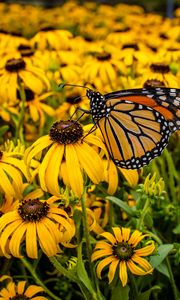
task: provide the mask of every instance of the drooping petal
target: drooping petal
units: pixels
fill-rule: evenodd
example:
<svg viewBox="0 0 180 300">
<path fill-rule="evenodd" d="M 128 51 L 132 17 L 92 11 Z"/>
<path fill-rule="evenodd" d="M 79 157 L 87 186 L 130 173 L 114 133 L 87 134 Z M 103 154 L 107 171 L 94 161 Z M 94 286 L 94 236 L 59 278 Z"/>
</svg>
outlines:
<svg viewBox="0 0 180 300">
<path fill-rule="evenodd" d="M 119 265 L 119 277 L 122 283 L 123 288 L 127 283 L 128 276 L 127 275 L 127 268 L 126 263 L 125 261 L 121 261 Z"/>
<path fill-rule="evenodd" d="M 136 170 L 128 170 L 127 168 L 127 170 L 123 168 L 119 168 L 121 173 L 122 173 L 125 178 L 127 181 L 128 182 L 129 186 L 134 187 L 138 184 L 139 176 L 138 171 Z"/>
<path fill-rule="evenodd" d="M 49 257 L 56 255 L 58 251 L 58 248 L 56 243 L 51 235 L 51 234 L 44 224 L 41 221 L 37 223 L 37 231 L 39 242 L 40 245 L 43 251 Z"/>
<path fill-rule="evenodd" d="M 38 257 L 38 251 L 37 242 L 37 238 L 36 223 L 35 222 L 31 222 L 27 224 L 26 239 L 26 250 L 27 256 L 33 259 L 37 259 Z"/>
<path fill-rule="evenodd" d="M 63 157 L 64 151 L 64 146 L 62 145 L 54 144 L 51 148 L 55 149 L 51 152 L 51 156 L 49 158 L 49 162 L 47 166 L 46 173 L 46 177 L 45 182 L 46 180 L 46 186 L 48 190 L 51 194 L 56 196 L 60 196 L 60 190 L 58 180 L 59 173 L 60 169 L 60 165 Z"/>
<path fill-rule="evenodd" d="M 15 192 L 13 188 L 13 186 L 10 181 L 8 177 L 5 172 L 4 172 L 2 168 L 0 168 L 0 179 L 1 177 L 0 185 L 2 189 L 5 193 L 11 197 L 11 196 L 15 196 Z"/>
<path fill-rule="evenodd" d="M 147 271 L 145 271 L 136 265 L 134 264 L 132 260 L 128 260 L 130 261 L 127 261 L 127 265 L 129 269 L 131 272 L 132 273 L 136 275 L 142 276 L 147 274 L 152 273 L 153 269 L 153 268 Z"/>
<path fill-rule="evenodd" d="M 109 267 L 108 277 L 109 281 L 109 283 L 111 283 L 115 275 L 115 274 L 119 261 L 116 257 L 115 260 L 113 260 Z"/>
<path fill-rule="evenodd" d="M 152 266 L 150 264 L 147 260 L 143 258 L 138 256 L 139 255 L 134 254 L 131 258 L 133 262 L 134 261 L 136 263 L 137 263 L 146 271 L 152 270 Z"/>
<path fill-rule="evenodd" d="M 101 273 L 104 267 L 105 267 L 113 261 L 114 261 L 115 257 L 114 259 L 114 256 L 110 256 L 112 257 L 108 257 L 104 259 L 100 262 L 99 262 L 97 266 L 96 271 L 98 278 L 102 279 L 101 278 Z"/>
<path fill-rule="evenodd" d="M 71 144 L 70 144 L 66 146 L 66 163 L 68 172 L 68 176 L 70 184 L 71 187 L 73 191 L 79 198 L 82 196 L 83 190 L 83 181 L 82 172 L 80 166 L 79 161 L 75 148 L 75 146 Z"/>
<path fill-rule="evenodd" d="M 18 257 L 18 258 L 22 257 L 21 253 L 20 252 L 20 247 L 21 241 L 22 241 L 27 228 L 27 225 L 25 223 L 21 223 L 21 225 L 17 228 L 16 229 L 14 233 L 12 235 L 9 243 L 9 247 L 10 251 L 14 257 Z"/>
<path fill-rule="evenodd" d="M 95 150 L 91 147 L 85 143 L 84 143 L 80 145 L 77 144 L 75 147 L 81 165 L 91 180 L 96 184 L 97 184 L 101 181 L 104 180 L 103 168 L 103 164 L 102 160 Z"/>
</svg>

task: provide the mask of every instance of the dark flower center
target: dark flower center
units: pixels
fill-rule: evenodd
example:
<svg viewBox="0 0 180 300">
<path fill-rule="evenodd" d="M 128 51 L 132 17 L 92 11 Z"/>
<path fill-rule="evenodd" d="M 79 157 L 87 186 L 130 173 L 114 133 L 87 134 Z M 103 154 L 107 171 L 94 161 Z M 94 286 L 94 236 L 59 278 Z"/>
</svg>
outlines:
<svg viewBox="0 0 180 300">
<path fill-rule="evenodd" d="M 52 126 L 49 132 L 49 135 L 52 140 L 60 144 L 71 144 L 75 143 L 82 138 L 83 134 L 83 130 L 82 126 L 78 123 L 74 121 L 70 120 L 66 121 L 63 121 L 55 122 Z"/>
<path fill-rule="evenodd" d="M 136 50 L 136 51 L 140 49 L 139 48 L 137 44 L 133 43 L 128 43 L 130 44 L 124 44 L 122 47 L 122 49 L 127 49 L 128 48 Z"/>
<path fill-rule="evenodd" d="M 144 83 L 143 87 L 146 88 L 163 87 L 165 87 L 165 86 L 164 82 L 159 80 L 153 79 L 150 80 L 148 80 Z"/>
<path fill-rule="evenodd" d="M 77 94 L 77 95 L 70 96 L 66 98 L 66 102 L 70 104 L 74 104 L 72 105 L 80 103 L 82 99 L 80 95 Z"/>
<path fill-rule="evenodd" d="M 32 101 L 34 98 L 34 93 L 31 89 L 27 88 L 24 89 L 25 93 L 27 103 L 28 101 Z M 17 98 L 20 99 L 21 99 L 20 93 L 18 89 L 17 91 Z"/>
<path fill-rule="evenodd" d="M 25 69 L 26 64 L 25 63 L 23 59 L 21 58 L 17 59 L 13 58 L 11 59 L 10 59 L 6 62 L 5 69 L 10 72 L 18 72 L 20 70 Z"/>
<path fill-rule="evenodd" d="M 0 209 L 0 217 L 4 214 Z"/>
<path fill-rule="evenodd" d="M 55 28 L 51 26 L 47 26 L 43 27 L 39 30 L 41 31 L 48 32 L 46 31 L 51 31 L 55 30 Z"/>
<path fill-rule="evenodd" d="M 48 213 L 49 209 L 49 205 L 46 201 L 42 202 L 38 200 L 40 199 L 32 199 L 34 200 L 29 199 L 27 200 L 23 200 L 18 209 L 18 212 L 23 220 L 27 221 L 34 222 L 38 221 L 44 217 L 46 217 Z"/>
<path fill-rule="evenodd" d="M 130 27 L 126 27 L 124 28 L 120 28 L 113 31 L 117 33 L 122 33 L 130 31 Z"/>
<path fill-rule="evenodd" d="M 16 296 L 8 298 L 11 300 L 29 300 L 32 298 L 25 296 L 27 295 L 21 295 L 23 294 L 19 295 L 21 294 L 16 294 Z"/>
<path fill-rule="evenodd" d="M 123 260 L 127 260 L 131 258 L 133 254 L 133 248 L 126 242 L 122 242 L 118 243 L 119 244 L 113 246 L 113 250 L 114 256 L 116 256 L 118 259 Z"/>
<path fill-rule="evenodd" d="M 150 69 L 154 72 L 156 73 L 160 73 L 164 74 L 169 72 L 170 70 L 169 66 L 165 64 L 161 63 L 153 63 L 150 65 Z"/>
<path fill-rule="evenodd" d="M 18 48 L 18 49 L 20 52 L 23 58 L 24 57 L 28 57 L 33 55 L 34 54 L 34 50 L 29 46 L 28 45 L 20 44 Z"/>
<path fill-rule="evenodd" d="M 95 56 L 99 61 L 106 61 L 111 59 L 111 54 L 106 52 L 101 52 L 103 53 L 96 53 Z"/>
<path fill-rule="evenodd" d="M 3 153 L 4 152 L 0 151 L 0 161 L 2 159 Z"/>
</svg>

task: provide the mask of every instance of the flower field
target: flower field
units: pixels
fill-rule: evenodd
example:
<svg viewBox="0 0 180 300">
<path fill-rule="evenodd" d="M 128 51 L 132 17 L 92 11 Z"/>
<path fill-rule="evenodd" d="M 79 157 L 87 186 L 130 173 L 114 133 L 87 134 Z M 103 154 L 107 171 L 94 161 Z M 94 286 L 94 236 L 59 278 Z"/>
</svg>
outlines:
<svg viewBox="0 0 180 300">
<path fill-rule="evenodd" d="M 74 1 L 68 1 L 56 7 L 46 8 L 38 6 L 0 3 L 0 179 L 0 300 L 84 300 L 176 300 L 180 299 L 179 283 L 180 241 L 180 185 L 179 181 L 180 149 L 179 121 L 180 113 L 180 9 L 176 9 L 172 20 L 155 13 L 146 13 L 141 6 L 123 4 L 109 5 L 86 1 L 82 5 Z"/>
</svg>

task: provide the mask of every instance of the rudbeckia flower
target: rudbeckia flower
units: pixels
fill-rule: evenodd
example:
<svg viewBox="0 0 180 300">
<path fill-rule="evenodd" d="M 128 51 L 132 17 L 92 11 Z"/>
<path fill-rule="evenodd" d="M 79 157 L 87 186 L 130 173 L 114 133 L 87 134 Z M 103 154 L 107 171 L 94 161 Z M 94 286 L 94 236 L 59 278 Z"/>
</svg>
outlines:
<svg viewBox="0 0 180 300">
<path fill-rule="evenodd" d="M 12 281 L 10 281 L 0 292 L 0 300 L 7 300 L 18 299 L 39 300 L 47 300 L 49 299 L 45 297 L 38 294 L 44 292 L 43 288 L 39 286 L 35 285 L 29 285 L 26 289 L 27 283 L 26 281 L 20 281 L 16 283 L 15 283 Z"/>
<path fill-rule="evenodd" d="M 142 235 L 141 231 L 135 230 L 132 234 L 130 228 L 126 228 L 112 227 L 113 234 L 109 232 L 105 232 L 101 234 L 106 240 L 97 242 L 94 252 L 92 255 L 92 262 L 98 259 L 102 259 L 97 265 L 96 271 L 99 278 L 101 278 L 101 273 L 104 268 L 109 265 L 109 270 L 108 275 L 109 283 L 111 283 L 115 275 L 117 268 L 118 270 L 119 278 L 121 281 L 123 286 L 127 285 L 128 277 L 127 269 L 133 274 L 141 276 L 152 273 L 153 269 L 150 264 L 144 257 L 151 255 L 155 251 L 155 246 L 153 242 L 149 242 L 145 247 L 140 248 L 140 242 L 148 235 Z"/>
<path fill-rule="evenodd" d="M 54 94 L 52 93 L 54 92 L 49 92 L 39 95 L 35 94 L 31 89 L 25 88 L 24 91 L 25 91 L 26 101 L 25 105 L 28 112 L 30 116 L 34 123 L 39 122 L 39 127 L 42 128 L 43 128 L 44 125 L 46 120 L 46 114 L 50 116 L 53 116 L 55 112 L 54 109 L 47 104 L 45 102 L 48 97 Z M 20 102 L 21 101 L 20 98 L 19 91 L 17 94 L 17 99 L 18 97 Z"/>
<path fill-rule="evenodd" d="M 24 85 L 32 90 L 36 93 L 39 94 L 45 89 L 49 89 L 51 87 L 50 86 L 49 82 L 42 69 L 35 67 L 30 64 L 25 63 L 25 61 L 21 58 L 17 59 L 11 58 L 13 59 L 9 59 L 6 63 L 5 68 L 1 69 L 0 70 L 0 87 L 1 85 L 0 93 L 0 97 L 6 101 L 16 102 L 17 98 L 17 91 L 19 88 L 18 84 L 18 80 L 22 80 L 21 81 Z"/>
<path fill-rule="evenodd" d="M 91 134 L 86 135 L 86 128 L 84 131 L 82 126 L 77 122 L 70 120 L 68 121 L 58 121 L 53 124 L 48 135 L 41 137 L 26 150 L 25 155 L 25 161 L 28 167 L 30 164 L 32 159 L 42 152 L 45 148 L 47 150 L 45 154 L 41 155 L 41 164 L 38 170 L 38 175 L 41 188 L 45 191 L 47 191 L 56 196 L 60 196 L 60 189 L 58 179 L 62 179 L 64 183 L 72 189 L 76 196 L 81 197 L 84 189 L 84 176 L 86 173 L 93 183 L 97 184 L 104 179 L 103 170 L 103 163 L 101 158 L 96 149 L 93 148 L 92 145 L 98 147 L 106 152 L 104 145 L 99 138 Z"/>
<path fill-rule="evenodd" d="M 69 43 L 72 38 L 72 34 L 70 31 L 66 30 L 55 30 L 48 27 L 47 27 L 38 32 L 31 40 L 32 45 L 39 49 L 43 50 L 46 49 L 54 49 L 58 50 L 62 49 L 64 50 L 69 48 Z"/>
<path fill-rule="evenodd" d="M 156 80 L 160 82 L 161 82 L 161 86 L 163 86 L 163 84 L 167 87 L 169 87 L 174 86 L 172 87 L 177 88 L 179 87 L 179 83 L 177 78 L 171 73 L 169 65 L 162 63 L 152 63 L 150 66 L 150 70 L 148 71 L 144 71 L 141 80 L 142 78 L 142 85 L 148 80 Z M 144 70 L 143 68 L 141 71 Z"/>
<path fill-rule="evenodd" d="M 30 199 L 27 195 L 14 211 L 6 212 L 0 219 L 0 238 L 1 250 L 8 259 L 12 255 L 16 257 L 22 257 L 21 250 L 21 244 L 25 241 L 27 256 L 31 258 L 38 258 L 38 247 L 40 247 L 45 254 L 50 257 L 53 256 L 62 251 L 59 246 L 59 243 L 69 242 L 74 234 L 74 223 L 68 216 L 66 212 L 52 203 L 51 199 L 43 200 L 39 200 L 38 198 Z"/>
</svg>

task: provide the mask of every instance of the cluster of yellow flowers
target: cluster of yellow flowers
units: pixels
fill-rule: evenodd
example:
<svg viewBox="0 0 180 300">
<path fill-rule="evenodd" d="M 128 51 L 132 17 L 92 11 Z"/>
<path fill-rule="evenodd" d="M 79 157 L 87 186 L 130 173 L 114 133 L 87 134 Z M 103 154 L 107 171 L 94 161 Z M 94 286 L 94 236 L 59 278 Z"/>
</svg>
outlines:
<svg viewBox="0 0 180 300">
<path fill-rule="evenodd" d="M 68 118 L 74 114 L 74 118 L 79 116 L 76 108 L 90 109 L 88 99 L 84 98 L 84 89 L 68 87 L 61 91 L 57 86 L 62 82 L 84 85 L 85 84 L 104 93 L 122 89 L 148 87 L 169 87 L 178 88 L 180 80 L 180 59 L 178 18 L 166 19 L 158 15 L 145 13 L 141 7 L 122 4 L 111 6 L 87 2 L 82 6 L 73 1 L 67 1 L 64 5 L 49 9 L 22 5 L 0 3 L 0 85 L 0 120 L 1 124 L 0 135 L 1 148 L 0 155 L 0 190 L 1 194 L 0 219 L 0 255 L 8 258 L 12 256 L 20 258 L 24 255 L 37 260 L 39 247 L 49 258 L 63 251 L 60 247 L 76 248 L 75 242 L 70 243 L 76 232 L 76 225 L 73 218 L 74 210 L 83 211 L 79 198 L 85 198 L 89 229 L 95 234 L 100 234 L 108 241 L 99 241 L 92 256 L 92 261 L 107 256 L 98 264 L 97 274 L 100 278 L 102 269 L 109 265 L 108 279 L 111 283 L 119 266 L 119 277 L 124 287 L 128 283 L 127 269 L 135 275 L 144 275 L 153 272 L 150 263 L 142 257 L 151 255 L 155 248 L 154 243 L 150 242 L 140 249 L 141 240 L 147 236 L 136 230 L 131 233 L 130 228 L 113 227 L 113 234 L 103 231 L 109 220 L 109 203 L 96 195 L 97 185 L 101 182 L 109 195 L 113 195 L 118 187 L 118 171 L 122 174 L 130 187 L 137 186 L 140 174 L 135 170 L 125 170 L 116 167 L 109 158 L 100 133 L 89 133 L 91 125 L 81 125 Z M 0 299 L 6 299 L 7 291 L 1 290 Z M 25 282 L 16 288 L 25 291 Z M 28 299 L 33 296 L 25 292 Z M 83 137 L 83 143 L 79 142 Z M 153 188 L 153 194 L 157 189 Z"/>
</svg>

